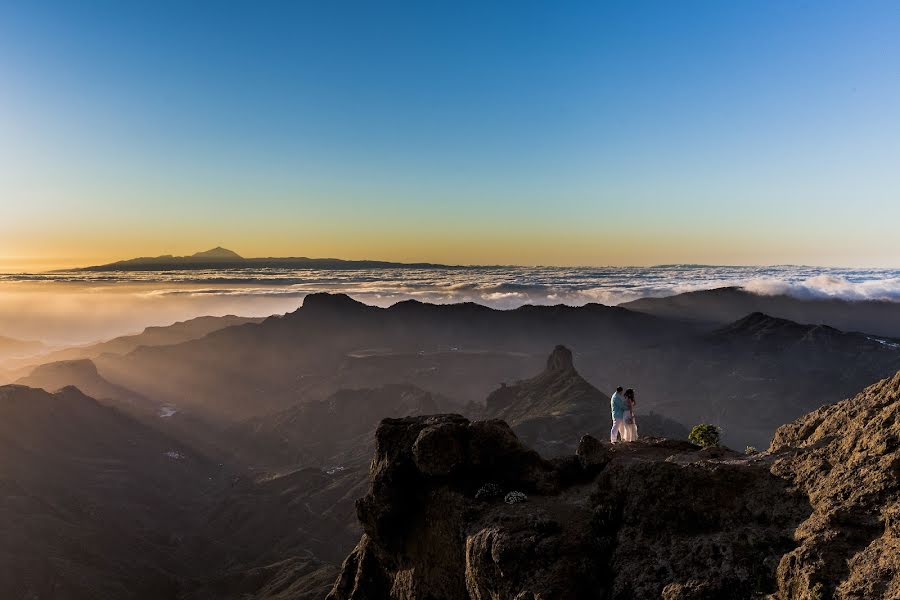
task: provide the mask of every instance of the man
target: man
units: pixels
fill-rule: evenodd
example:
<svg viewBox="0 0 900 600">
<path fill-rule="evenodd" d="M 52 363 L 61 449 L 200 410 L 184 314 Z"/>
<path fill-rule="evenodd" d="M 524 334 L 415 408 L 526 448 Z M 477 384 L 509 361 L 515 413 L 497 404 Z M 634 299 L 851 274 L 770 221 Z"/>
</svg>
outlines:
<svg viewBox="0 0 900 600">
<path fill-rule="evenodd" d="M 614 444 L 617 440 L 617 434 L 624 441 L 626 437 L 626 431 L 625 414 L 628 408 L 628 404 L 623 394 L 623 389 L 620 385 L 612 396 L 610 401 L 612 418 L 612 426 L 610 434 L 610 441 Z"/>
</svg>

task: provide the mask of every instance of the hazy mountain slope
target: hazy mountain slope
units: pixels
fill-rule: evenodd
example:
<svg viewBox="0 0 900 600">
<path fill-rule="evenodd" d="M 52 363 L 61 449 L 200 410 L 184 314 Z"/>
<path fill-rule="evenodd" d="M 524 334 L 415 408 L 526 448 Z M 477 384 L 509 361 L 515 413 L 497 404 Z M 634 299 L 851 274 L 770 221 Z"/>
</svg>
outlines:
<svg viewBox="0 0 900 600">
<path fill-rule="evenodd" d="M 0 360 L 30 356 L 44 351 L 47 349 L 46 345 L 39 341 L 23 340 L 0 336 Z"/>
<path fill-rule="evenodd" d="M 110 400 L 118 402 L 131 404 L 149 402 L 146 398 L 124 387 L 111 383 L 102 377 L 93 362 L 87 359 L 47 363 L 37 366 L 26 376 L 16 381 L 16 384 L 36 388 L 41 388 L 49 392 L 54 392 L 67 386 L 77 387 L 83 393 L 99 400 Z"/>
<path fill-rule="evenodd" d="M 349 467 L 332 475 L 313 468 L 261 479 L 203 458 L 175 440 L 68 387 L 55 394 L 21 386 L 0 386 L 0 598 L 65 598 L 71 600 L 198 600 L 208 598 L 245 600 L 245 594 L 274 599 L 296 591 L 322 598 L 335 570 L 323 559 L 335 561 L 348 551 L 359 531 L 354 521 L 353 501 L 363 492 L 366 466 Z M 223 582 L 241 582 L 237 587 L 217 588 Z"/>
<path fill-rule="evenodd" d="M 139 334 L 118 337 L 104 342 L 59 350 L 18 362 L 16 366 L 34 365 L 43 363 L 95 358 L 107 353 L 121 355 L 126 354 L 142 346 L 159 346 L 175 344 L 201 338 L 215 331 L 233 326 L 261 322 L 262 318 L 241 317 L 230 315 L 221 317 L 205 316 L 179 322 L 166 326 L 147 327 Z"/>
<path fill-rule="evenodd" d="M 36 367 L 25 377 L 19 379 L 14 383 L 53 392 L 67 386 L 72 386 L 103 403 L 114 407 L 128 414 L 147 426 L 177 440 L 194 451 L 218 462 L 232 462 L 242 448 L 233 446 L 233 440 L 221 426 L 200 416 L 180 411 L 174 406 L 147 397 L 123 386 L 112 383 L 103 377 L 91 360 L 84 359 L 43 364 Z"/>
<path fill-rule="evenodd" d="M 220 469 L 193 455 L 173 441 L 69 387 L 55 394 L 19 386 L 0 387 L 0 487 L 0 596 L 7 598 L 30 598 L 113 599 L 170 597 L 180 566 L 171 557 L 181 535 L 200 510 L 212 478 L 218 478 Z"/>
<path fill-rule="evenodd" d="M 785 295 L 760 295 L 734 287 L 685 293 L 663 298 L 644 298 L 622 304 L 624 308 L 663 317 L 690 320 L 715 324 L 729 323 L 753 312 L 758 312 L 803 323 L 825 324 L 846 331 L 860 331 L 875 335 L 900 338 L 900 303 L 884 301 L 828 299 L 818 298 L 801 299 Z"/>
</svg>

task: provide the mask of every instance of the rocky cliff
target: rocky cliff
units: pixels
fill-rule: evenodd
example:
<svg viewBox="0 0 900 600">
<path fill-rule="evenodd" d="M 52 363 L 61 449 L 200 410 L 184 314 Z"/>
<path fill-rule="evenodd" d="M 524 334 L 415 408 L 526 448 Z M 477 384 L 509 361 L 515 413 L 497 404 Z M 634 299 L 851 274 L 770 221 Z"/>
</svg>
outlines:
<svg viewBox="0 0 900 600">
<path fill-rule="evenodd" d="M 454 415 L 384 420 L 377 432 L 369 493 L 356 504 L 364 535 L 345 563 L 329 597 L 333 600 L 428 599 L 516 600 L 610 598 L 716 599 L 721 598 L 900 598 L 900 497 L 897 483 L 900 472 L 900 373 L 853 398 L 822 409 L 780 429 L 768 452 L 748 457 L 723 448 L 701 449 L 684 442 L 656 439 L 612 447 L 585 435 L 576 455 L 548 461 L 522 445 L 504 421 L 472 422 Z"/>
<path fill-rule="evenodd" d="M 556 346 L 547 359 L 545 369 L 535 377 L 500 387 L 489 395 L 480 416 L 484 418 L 501 419 L 511 426 L 522 442 L 535 449 L 544 456 L 555 456 L 573 453 L 580 435 L 587 433 L 599 437 L 606 437 L 609 429 L 610 393 L 600 391 L 580 375 L 575 367 L 573 353 L 564 346 Z M 687 438 L 688 432 L 684 425 L 651 412 L 642 412 L 640 419 L 640 430 L 643 435 Z"/>
<path fill-rule="evenodd" d="M 778 430 L 768 453 L 773 463 L 771 473 L 789 482 L 809 499 L 814 512 L 794 532 L 799 546 L 781 560 L 778 570 L 779 588 L 787 598 L 900 598 L 900 372 L 893 377 L 871 386 L 853 398 L 821 408 Z"/>
</svg>

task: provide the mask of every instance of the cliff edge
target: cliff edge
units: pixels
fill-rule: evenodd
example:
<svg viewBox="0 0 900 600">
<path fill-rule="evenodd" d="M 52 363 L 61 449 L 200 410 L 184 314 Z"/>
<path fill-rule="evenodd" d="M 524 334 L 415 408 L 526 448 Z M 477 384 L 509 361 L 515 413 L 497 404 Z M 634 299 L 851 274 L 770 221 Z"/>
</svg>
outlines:
<svg viewBox="0 0 900 600">
<path fill-rule="evenodd" d="M 356 504 L 364 535 L 344 563 L 329 600 L 429 599 L 554 600 L 598 598 L 726 599 L 761 598 L 900 598 L 899 508 L 898 504 L 900 374 L 852 398 L 822 409 L 781 428 L 768 452 L 748 457 L 723 448 L 700 449 L 688 443 L 662 439 L 612 446 L 585 435 L 575 455 L 547 461 L 521 443 L 505 421 L 471 421 L 455 414 L 384 420 L 377 431 L 369 493 Z"/>
</svg>

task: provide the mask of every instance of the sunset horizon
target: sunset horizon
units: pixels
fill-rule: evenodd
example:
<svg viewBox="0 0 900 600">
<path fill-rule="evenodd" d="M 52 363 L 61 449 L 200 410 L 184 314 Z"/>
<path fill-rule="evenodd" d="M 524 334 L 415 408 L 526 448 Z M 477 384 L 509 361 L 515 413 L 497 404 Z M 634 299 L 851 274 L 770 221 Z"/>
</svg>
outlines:
<svg viewBox="0 0 900 600">
<path fill-rule="evenodd" d="M 0 31 L 9 50 L 0 70 L 8 84 L 0 109 L 0 156 L 8 167 L 0 180 L 5 215 L 0 224 L 0 269 L 43 263 L 57 268 L 225 245 L 251 256 L 312 256 L 455 264 L 585 265 L 724 264 L 899 267 L 892 223 L 899 220 L 900 123 L 895 114 L 900 88 L 890 57 L 900 53 L 893 20 L 874 2 L 851 11 L 834 2 L 817 7 L 707 6 L 700 19 L 672 7 L 576 6 L 562 12 L 533 7 L 392 8 L 379 11 L 363 5 L 352 15 L 324 6 L 282 6 L 264 12 L 237 5 L 214 11 L 201 5 L 172 21 L 165 7 L 107 7 L 101 20 L 72 6 L 59 6 L 56 20 L 34 5 L 0 10 Z"/>
<path fill-rule="evenodd" d="M 784 261 L 719 261 L 687 260 L 628 262 L 563 262 L 510 262 L 483 260 L 472 262 L 455 262 L 449 259 L 443 260 L 426 254 L 414 255 L 385 252 L 381 254 L 366 251 L 338 253 L 323 251 L 319 253 L 286 249 L 282 254 L 263 251 L 257 253 L 235 252 L 244 258 L 293 258 L 297 257 L 357 261 L 380 261 L 404 264 L 425 263 L 456 267 L 518 266 L 523 267 L 578 267 L 591 268 L 614 267 L 649 267 L 673 265 L 762 267 L 767 266 L 801 266 L 843 268 L 860 268 L 865 267 L 889 269 L 899 269 L 900 262 L 890 261 L 883 264 L 874 261 L 844 262 Z M 140 246 L 154 250 L 137 249 L 131 254 L 124 254 L 61 256 L 0 256 L 0 273 L 33 272 L 37 273 L 58 270 L 76 269 L 112 263 L 137 258 L 149 258 L 165 256 L 187 256 L 217 247 L 233 250 L 231 244 L 215 244 L 211 246 L 181 246 L 182 250 L 158 249 L 160 246 Z"/>
</svg>

